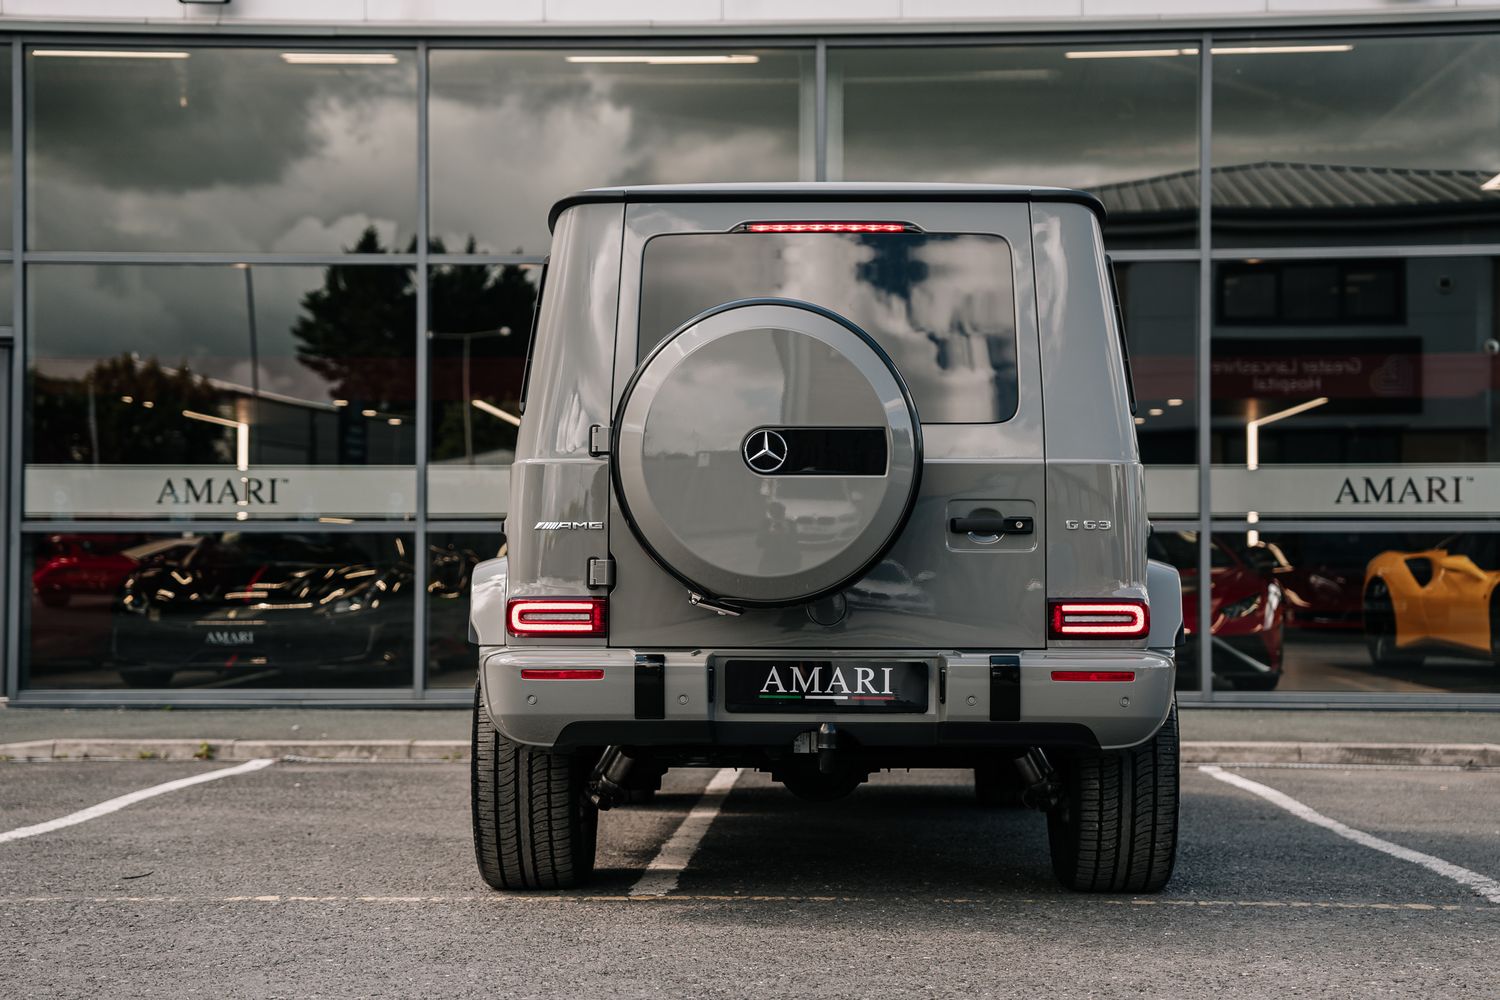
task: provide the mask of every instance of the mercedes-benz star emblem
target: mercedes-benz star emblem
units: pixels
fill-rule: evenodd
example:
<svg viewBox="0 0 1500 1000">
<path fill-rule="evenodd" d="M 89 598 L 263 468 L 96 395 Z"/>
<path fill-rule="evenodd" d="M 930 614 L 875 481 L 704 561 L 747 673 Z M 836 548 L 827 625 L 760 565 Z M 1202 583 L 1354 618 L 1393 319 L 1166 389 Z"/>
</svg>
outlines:
<svg viewBox="0 0 1500 1000">
<path fill-rule="evenodd" d="M 782 435 L 772 430 L 759 430 L 751 433 L 744 443 L 743 450 L 746 463 L 752 470 L 762 474 L 770 474 L 780 469 L 787 459 L 788 447 Z"/>
</svg>

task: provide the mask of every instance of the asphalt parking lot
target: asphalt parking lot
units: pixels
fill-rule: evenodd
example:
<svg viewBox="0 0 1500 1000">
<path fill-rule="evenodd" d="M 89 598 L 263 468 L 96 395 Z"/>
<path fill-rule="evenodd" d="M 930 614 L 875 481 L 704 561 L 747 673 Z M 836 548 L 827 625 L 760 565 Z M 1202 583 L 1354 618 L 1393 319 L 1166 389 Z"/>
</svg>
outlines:
<svg viewBox="0 0 1500 1000">
<path fill-rule="evenodd" d="M 673 771 L 655 802 L 602 816 L 597 881 L 584 891 L 522 895 L 492 893 L 473 868 L 464 764 L 277 763 L 168 792 L 88 821 L 0 843 L 0 924 L 7 957 L 0 967 L 0 993 L 8 997 L 680 996 L 857 997 L 1357 996 L 1494 997 L 1500 994 L 1500 905 L 1449 876 L 1346 838 L 1196 767 L 1184 771 L 1183 834 L 1177 877 L 1159 897 L 1090 897 L 1064 892 L 1052 882 L 1041 815 L 977 805 L 965 775 L 931 770 L 881 775 L 839 804 L 804 804 L 758 773 L 740 773 L 726 796 L 702 796 L 714 770 Z M 1231 770 L 1352 828 L 1492 879 L 1500 875 L 1500 772 L 1428 768 Z M 0 763 L 0 836 L 154 785 L 228 768 L 229 764 L 151 762 Z"/>
</svg>

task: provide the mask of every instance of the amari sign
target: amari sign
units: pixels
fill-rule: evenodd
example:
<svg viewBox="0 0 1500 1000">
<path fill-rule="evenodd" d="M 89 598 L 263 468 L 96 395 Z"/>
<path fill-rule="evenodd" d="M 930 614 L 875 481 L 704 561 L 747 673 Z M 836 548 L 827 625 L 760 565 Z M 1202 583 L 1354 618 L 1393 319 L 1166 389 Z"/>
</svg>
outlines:
<svg viewBox="0 0 1500 1000">
<path fill-rule="evenodd" d="M 1427 517 L 1493 516 L 1500 513 L 1500 467 L 1483 465 L 1457 466 L 1276 466 L 1251 470 L 1235 467 L 1214 467 L 1211 476 L 1212 501 L 1215 514 L 1239 515 L 1253 510 L 1263 516 L 1342 516 L 1362 518 L 1392 515 Z"/>
<path fill-rule="evenodd" d="M 327 515 L 354 517 L 405 517 L 415 514 L 416 476 L 411 467 L 262 467 L 249 472 L 213 467 L 33 465 L 26 468 L 25 512 L 28 517 L 126 517 L 168 519 L 188 516 L 239 519 L 289 518 L 304 519 Z"/>
<path fill-rule="evenodd" d="M 1404 477 L 1389 475 L 1365 476 L 1346 476 L 1334 501 L 1335 505 L 1359 506 L 1372 504 L 1390 506 L 1444 506 L 1461 507 L 1463 503 L 1463 491 L 1465 484 L 1473 484 L 1474 475 Z"/>
<path fill-rule="evenodd" d="M 236 474 L 219 477 L 185 475 L 180 477 L 166 476 L 156 501 L 157 506 L 208 505 L 219 507 L 276 507 L 279 503 L 277 492 L 279 487 L 291 483 L 291 477 Z"/>
</svg>

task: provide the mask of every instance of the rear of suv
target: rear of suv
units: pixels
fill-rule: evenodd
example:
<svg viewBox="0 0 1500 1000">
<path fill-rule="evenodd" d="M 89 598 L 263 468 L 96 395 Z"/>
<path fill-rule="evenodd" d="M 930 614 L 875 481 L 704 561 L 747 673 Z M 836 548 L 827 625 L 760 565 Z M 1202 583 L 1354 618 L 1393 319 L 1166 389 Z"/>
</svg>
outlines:
<svg viewBox="0 0 1500 1000">
<path fill-rule="evenodd" d="M 497 889 L 580 885 L 591 874 L 598 811 L 648 796 L 673 765 L 760 768 L 806 799 L 837 799 L 884 767 L 972 768 L 981 800 L 1018 799 L 1047 813 L 1054 868 L 1063 884 L 1080 890 L 1153 891 L 1167 883 L 1175 859 L 1178 781 L 1173 649 L 1182 618 L 1177 572 L 1146 557 L 1147 523 L 1128 366 L 1096 199 L 1074 190 L 993 186 L 773 184 L 619 188 L 581 192 L 552 208 L 553 239 L 528 365 L 507 525 L 508 554 L 475 569 L 471 630 L 482 651 L 474 719 L 474 830 L 480 873 Z"/>
</svg>

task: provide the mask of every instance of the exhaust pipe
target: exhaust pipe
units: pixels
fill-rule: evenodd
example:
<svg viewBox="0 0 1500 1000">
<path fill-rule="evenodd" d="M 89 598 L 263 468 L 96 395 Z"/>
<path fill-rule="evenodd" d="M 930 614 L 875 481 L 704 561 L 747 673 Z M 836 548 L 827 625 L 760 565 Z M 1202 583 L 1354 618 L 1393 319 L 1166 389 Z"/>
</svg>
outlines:
<svg viewBox="0 0 1500 1000">
<path fill-rule="evenodd" d="M 629 792 L 624 783 L 636 762 L 619 746 L 608 746 L 594 768 L 587 783 L 587 798 L 593 806 L 601 811 L 606 811 L 613 806 L 627 801 Z"/>
<path fill-rule="evenodd" d="M 1055 769 L 1051 765 L 1042 749 L 1038 747 L 1032 747 L 1023 755 L 1014 760 L 1022 785 L 1021 800 L 1027 807 L 1045 812 L 1053 811 L 1063 802 L 1064 789 Z"/>
</svg>

